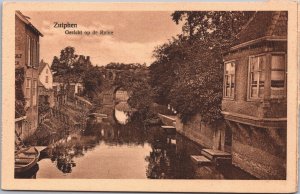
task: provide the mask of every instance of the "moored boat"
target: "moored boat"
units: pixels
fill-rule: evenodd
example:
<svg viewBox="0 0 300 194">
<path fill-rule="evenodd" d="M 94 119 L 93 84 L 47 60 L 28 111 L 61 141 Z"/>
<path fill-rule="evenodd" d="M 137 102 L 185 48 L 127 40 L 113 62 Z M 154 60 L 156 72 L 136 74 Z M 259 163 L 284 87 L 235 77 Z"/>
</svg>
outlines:
<svg viewBox="0 0 300 194">
<path fill-rule="evenodd" d="M 31 169 L 38 161 L 40 154 L 40 152 L 34 147 L 29 147 L 18 151 L 15 154 L 15 173 L 23 173 Z"/>
</svg>

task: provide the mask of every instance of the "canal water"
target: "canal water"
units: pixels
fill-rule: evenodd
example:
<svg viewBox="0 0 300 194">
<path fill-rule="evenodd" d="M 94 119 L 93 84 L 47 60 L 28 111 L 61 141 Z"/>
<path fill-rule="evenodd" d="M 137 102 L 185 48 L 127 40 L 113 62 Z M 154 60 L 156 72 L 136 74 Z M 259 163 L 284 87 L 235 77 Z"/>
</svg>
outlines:
<svg viewBox="0 0 300 194">
<path fill-rule="evenodd" d="M 166 132 L 159 126 L 145 127 L 143 124 L 130 122 L 124 125 L 117 124 L 113 122 L 104 121 L 100 123 L 91 123 L 87 125 L 87 129 L 83 132 L 76 132 L 57 142 L 47 153 L 42 156 L 31 177 L 41 179 L 53 178 L 60 179 L 70 179 L 74 178 L 81 179 L 178 179 L 255 179 L 245 172 L 231 165 L 215 166 L 206 166 L 198 167 L 190 160 L 190 155 L 200 154 L 201 146 L 197 145 L 181 135 L 175 132 Z M 124 121 L 119 122 L 124 124 Z"/>
</svg>

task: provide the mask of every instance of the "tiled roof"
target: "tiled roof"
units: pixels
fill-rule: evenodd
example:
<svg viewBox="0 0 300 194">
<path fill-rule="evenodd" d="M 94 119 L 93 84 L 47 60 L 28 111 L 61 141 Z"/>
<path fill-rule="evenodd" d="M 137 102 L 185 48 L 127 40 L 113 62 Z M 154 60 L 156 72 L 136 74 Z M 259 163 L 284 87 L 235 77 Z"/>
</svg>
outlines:
<svg viewBox="0 0 300 194">
<path fill-rule="evenodd" d="M 261 38 L 268 36 L 269 37 L 287 37 L 287 15 L 288 15 L 286 11 L 257 11 L 252 17 L 237 36 L 237 40 L 234 43 L 234 45 L 238 45 L 243 43 Z"/>
</svg>

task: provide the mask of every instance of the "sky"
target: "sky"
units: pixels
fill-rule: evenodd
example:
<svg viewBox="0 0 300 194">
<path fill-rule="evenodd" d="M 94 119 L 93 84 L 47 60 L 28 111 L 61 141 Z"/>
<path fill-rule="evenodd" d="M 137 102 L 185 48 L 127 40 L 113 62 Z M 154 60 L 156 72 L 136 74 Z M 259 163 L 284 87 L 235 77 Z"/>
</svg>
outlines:
<svg viewBox="0 0 300 194">
<path fill-rule="evenodd" d="M 62 49 L 68 46 L 74 47 L 76 54 L 81 55 L 90 56 L 91 60 L 94 65 L 105 65 L 111 62 L 136 63 L 145 63 L 149 65 L 155 60 L 152 56 L 155 47 L 164 43 L 181 32 L 181 26 L 172 21 L 171 16 L 171 12 L 145 12 L 141 11 L 129 12 L 114 12 L 104 11 L 100 12 L 58 11 L 54 12 L 48 11 L 39 12 L 21 11 L 25 15 L 31 18 L 28 20 L 44 35 L 40 40 L 40 58 L 51 65 L 54 56 L 59 56 Z M 97 31 L 104 30 L 113 31 L 113 35 L 66 35 L 65 30 Z M 70 28 L 66 29 L 60 28 L 54 28 L 54 22 L 63 23 L 72 23 L 77 24 L 77 28 Z"/>
</svg>

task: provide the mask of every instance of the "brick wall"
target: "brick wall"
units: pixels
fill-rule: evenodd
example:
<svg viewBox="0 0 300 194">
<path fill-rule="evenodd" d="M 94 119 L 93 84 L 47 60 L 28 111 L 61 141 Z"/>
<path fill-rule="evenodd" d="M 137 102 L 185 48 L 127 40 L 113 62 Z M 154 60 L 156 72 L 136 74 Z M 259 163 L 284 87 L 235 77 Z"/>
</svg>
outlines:
<svg viewBox="0 0 300 194">
<path fill-rule="evenodd" d="M 29 67 L 27 67 L 26 62 L 26 52 L 27 54 L 26 47 L 26 40 L 27 34 L 32 37 L 34 37 L 38 42 L 39 38 L 39 35 L 35 33 L 28 27 L 17 17 L 15 17 L 15 66 L 16 68 L 23 67 L 25 71 L 25 75 L 24 76 L 25 80 L 23 84 L 23 91 L 25 96 L 25 88 L 26 78 L 30 78 L 31 82 L 31 99 L 30 97 L 31 104 L 26 109 L 26 120 L 28 121 L 25 127 L 24 128 L 23 135 L 25 138 L 32 134 L 36 129 L 38 124 L 38 66 L 37 64 L 35 68 Z M 33 93 L 34 94 L 32 89 L 34 85 L 34 81 L 36 81 L 36 87 L 35 94 L 33 97 Z M 35 62 L 39 62 L 38 55 L 37 54 Z M 35 100 L 35 105 L 33 105 L 33 100 Z"/>
<path fill-rule="evenodd" d="M 269 129 L 252 127 L 250 128 L 245 125 L 235 126 L 236 127 L 232 127 L 233 132 L 232 149 L 232 160 L 233 164 L 255 176 L 261 179 L 285 179 L 286 175 L 286 129 L 282 129 L 270 128 Z"/>
</svg>

